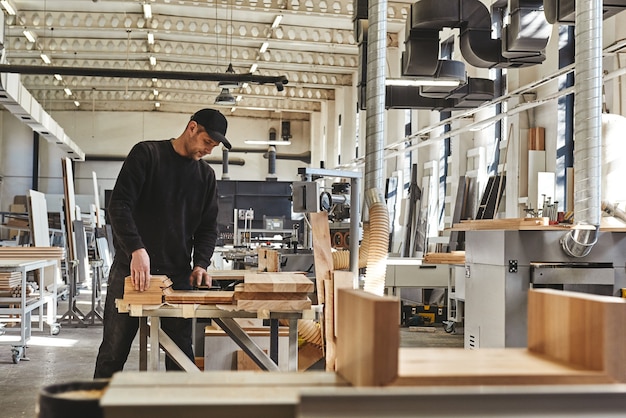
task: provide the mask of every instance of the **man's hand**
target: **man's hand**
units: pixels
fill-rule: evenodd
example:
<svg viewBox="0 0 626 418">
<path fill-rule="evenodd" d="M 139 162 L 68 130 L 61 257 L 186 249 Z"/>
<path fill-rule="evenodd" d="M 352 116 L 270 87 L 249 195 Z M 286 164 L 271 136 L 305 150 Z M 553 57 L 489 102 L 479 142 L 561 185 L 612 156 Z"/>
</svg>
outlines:
<svg viewBox="0 0 626 418">
<path fill-rule="evenodd" d="M 144 248 L 133 251 L 131 258 L 130 269 L 132 281 L 135 290 L 144 291 L 149 288 L 151 276 L 150 275 L 150 258 L 147 252 Z"/>
<path fill-rule="evenodd" d="M 196 265 L 193 270 L 190 276 L 190 284 L 195 287 L 200 287 L 204 281 L 207 287 L 211 288 L 212 281 L 211 277 L 205 269 Z"/>
</svg>

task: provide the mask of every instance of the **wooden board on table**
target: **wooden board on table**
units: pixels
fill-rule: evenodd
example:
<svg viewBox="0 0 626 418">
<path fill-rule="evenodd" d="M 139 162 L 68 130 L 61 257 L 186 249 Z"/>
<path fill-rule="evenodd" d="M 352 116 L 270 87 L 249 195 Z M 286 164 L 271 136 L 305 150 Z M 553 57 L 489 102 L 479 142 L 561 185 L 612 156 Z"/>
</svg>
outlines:
<svg viewBox="0 0 626 418">
<path fill-rule="evenodd" d="M 219 280 L 225 279 L 229 279 L 234 280 L 239 279 L 243 280 L 244 277 L 248 270 L 207 270 L 212 279 Z"/>
<path fill-rule="evenodd" d="M 173 290 L 164 296 L 165 302 L 172 303 L 190 304 L 194 303 L 201 304 L 220 304 L 222 303 L 229 304 L 233 302 L 233 291 L 213 291 L 191 290 Z"/>
<path fill-rule="evenodd" d="M 306 300 L 238 300 L 236 305 L 238 310 L 253 311 L 265 310 L 275 312 L 285 312 L 300 311 L 310 309 L 311 305 L 311 300 L 307 298 Z"/>
<path fill-rule="evenodd" d="M 297 273 L 263 273 L 261 274 L 247 273 L 244 278 L 244 292 L 295 292 L 299 293 L 306 292 L 312 292 L 314 288 L 313 282 L 304 275 Z"/>
<path fill-rule="evenodd" d="M 571 226 L 555 225 L 549 225 L 549 218 L 544 217 L 542 218 L 519 218 L 489 219 L 467 220 L 454 225 L 452 229 L 457 230 L 532 230 L 555 229 L 566 229 Z"/>
<path fill-rule="evenodd" d="M 465 251 L 453 251 L 450 253 L 428 253 L 424 255 L 423 263 L 428 264 L 465 264 Z"/>
</svg>

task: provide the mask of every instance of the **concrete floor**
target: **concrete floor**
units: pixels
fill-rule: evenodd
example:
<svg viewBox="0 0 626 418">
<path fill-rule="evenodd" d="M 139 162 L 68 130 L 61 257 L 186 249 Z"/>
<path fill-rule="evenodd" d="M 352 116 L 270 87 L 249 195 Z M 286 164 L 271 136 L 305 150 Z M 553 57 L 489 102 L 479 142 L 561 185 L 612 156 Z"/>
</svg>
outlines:
<svg viewBox="0 0 626 418">
<path fill-rule="evenodd" d="M 25 355 L 29 360 L 22 360 L 15 364 L 12 359 L 11 346 L 4 344 L 0 335 L 0 418 L 36 417 L 36 406 L 41 388 L 54 384 L 92 379 L 95 361 L 102 334 L 102 327 L 98 325 L 83 327 L 62 325 L 60 333 L 52 337 L 46 324 L 43 331 L 33 330 L 32 337 L 28 343 Z M 401 327 L 401 347 L 463 347 L 463 334 L 447 334 L 439 324 L 434 332 L 415 332 Z M 136 340 L 124 370 L 138 371 L 138 340 Z M 89 312 L 90 293 L 81 292 L 78 305 L 82 312 Z M 67 303 L 60 301 L 58 309 L 59 316 L 67 311 Z"/>
</svg>

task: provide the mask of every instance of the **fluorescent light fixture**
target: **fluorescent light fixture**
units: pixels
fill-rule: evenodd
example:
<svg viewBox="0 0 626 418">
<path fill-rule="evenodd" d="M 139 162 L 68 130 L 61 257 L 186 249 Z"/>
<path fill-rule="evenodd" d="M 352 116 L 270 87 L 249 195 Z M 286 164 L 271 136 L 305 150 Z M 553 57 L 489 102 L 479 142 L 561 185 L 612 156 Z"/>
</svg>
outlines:
<svg viewBox="0 0 626 418">
<path fill-rule="evenodd" d="M 79 108 L 80 104 L 79 102 L 75 100 L 74 103 L 77 108 L 78 106 Z"/>
<path fill-rule="evenodd" d="M 45 53 L 41 53 L 40 57 L 44 62 L 46 64 L 51 64 L 51 60 L 50 59 Z"/>
<path fill-rule="evenodd" d="M 7 0 L 0 0 L 0 4 L 6 11 L 9 15 L 16 15 L 16 10 L 11 3 Z"/>
<path fill-rule="evenodd" d="M 54 74 L 54 78 L 59 81 L 62 81 L 62 76 L 59 74 Z"/>
<path fill-rule="evenodd" d="M 150 56 L 149 58 L 149 62 L 151 66 L 155 66 L 157 62 L 155 57 L 154 56 Z"/>
<path fill-rule="evenodd" d="M 155 83 L 159 80 L 157 78 L 153 78 L 150 80 L 154 83 Z"/>
<path fill-rule="evenodd" d="M 153 45 L 155 41 L 153 32 L 152 34 L 150 31 L 147 35 L 148 44 Z"/>
<path fill-rule="evenodd" d="M 234 113 L 236 111 L 236 107 L 232 107 L 230 110 L 231 113 Z"/>
<path fill-rule="evenodd" d="M 437 79 L 419 79 L 404 78 L 400 79 L 385 79 L 385 85 L 390 86 L 402 86 L 411 87 L 422 86 L 445 87 L 456 87 L 460 85 L 460 80 L 444 79 L 439 80 Z"/>
<path fill-rule="evenodd" d="M 23 33 L 29 42 L 34 43 L 37 41 L 37 37 L 35 33 L 34 33 L 29 30 L 24 30 Z"/>
<path fill-rule="evenodd" d="M 239 95 L 236 97 L 236 101 L 239 102 L 241 101 L 243 97 L 241 96 L 243 95 Z"/>
<path fill-rule="evenodd" d="M 287 140 L 288 141 L 278 140 L 245 140 L 244 142 L 245 144 L 254 145 L 291 145 L 291 141 Z"/>
<path fill-rule="evenodd" d="M 271 26 L 271 29 L 276 29 L 280 24 L 282 20 L 283 16 L 284 15 L 277 15 L 274 20 Z"/>
<path fill-rule="evenodd" d="M 260 48 L 259 52 L 262 53 L 266 52 L 269 46 L 269 43 L 266 41 L 265 41 Z"/>
<path fill-rule="evenodd" d="M 151 19 L 152 17 L 152 13 L 151 6 L 149 3 L 145 3 L 141 6 L 143 6 L 143 10 L 144 18 L 147 19 Z"/>
<path fill-rule="evenodd" d="M 251 65 L 249 72 L 252 73 L 256 72 L 257 68 L 258 68 L 258 64 L 255 63 Z"/>
<path fill-rule="evenodd" d="M 159 94 L 159 91 L 157 89 L 153 89 L 153 94 L 156 98 Z"/>
<path fill-rule="evenodd" d="M 242 89 L 246 89 L 249 85 L 249 83 L 245 82 L 244 82 L 241 87 Z"/>
<path fill-rule="evenodd" d="M 68 88 L 66 88 L 68 87 L 64 88 L 64 90 L 66 94 L 66 95 L 70 96 L 72 95 L 72 91 Z"/>
<path fill-rule="evenodd" d="M 160 102 L 155 102 L 154 104 L 155 108 L 160 108 L 161 105 Z"/>
</svg>

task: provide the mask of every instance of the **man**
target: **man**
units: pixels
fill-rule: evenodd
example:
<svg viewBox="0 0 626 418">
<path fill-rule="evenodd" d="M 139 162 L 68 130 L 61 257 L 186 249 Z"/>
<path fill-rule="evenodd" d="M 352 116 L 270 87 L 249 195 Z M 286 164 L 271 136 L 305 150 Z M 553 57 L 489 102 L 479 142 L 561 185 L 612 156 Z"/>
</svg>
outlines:
<svg viewBox="0 0 626 418">
<path fill-rule="evenodd" d="M 221 143 L 230 150 L 232 144 L 226 139 L 227 121 L 218 110 L 202 109 L 195 113 L 180 136 L 172 140 L 144 141 L 136 144 L 128 155 L 118 176 L 107 210 L 107 215 L 113 231 L 115 258 L 110 270 L 104 316 L 103 339 L 99 349 L 94 378 L 106 378 L 123 369 L 138 328 L 138 318 L 117 312 L 115 300 L 123 297 L 125 277 L 130 275 L 135 289 L 141 291 L 148 289 L 151 275 L 166 275 L 172 280 L 174 289 L 191 289 L 194 285 L 211 284 L 211 279 L 206 270 L 212 257 L 217 236 L 216 222 L 218 211 L 215 173 L 208 163 L 200 159 Z M 161 318 L 161 327 L 183 351 L 193 360 L 191 319 Z M 167 356 L 166 370 L 178 370 L 178 366 Z"/>
</svg>

